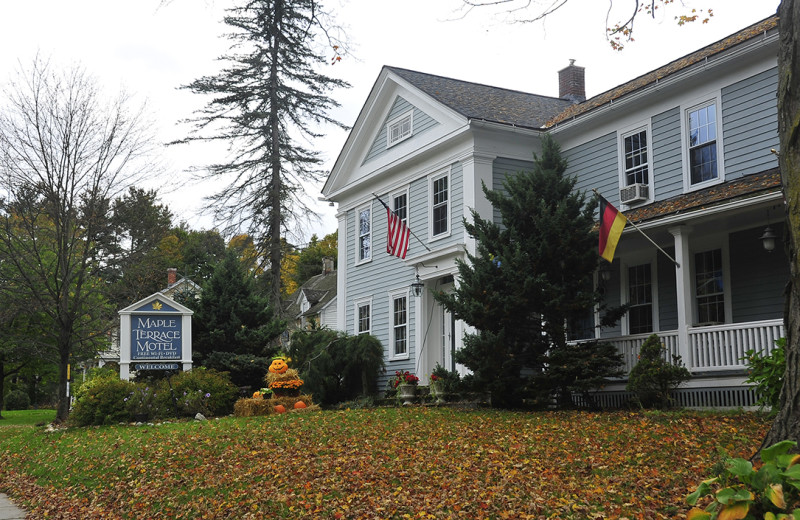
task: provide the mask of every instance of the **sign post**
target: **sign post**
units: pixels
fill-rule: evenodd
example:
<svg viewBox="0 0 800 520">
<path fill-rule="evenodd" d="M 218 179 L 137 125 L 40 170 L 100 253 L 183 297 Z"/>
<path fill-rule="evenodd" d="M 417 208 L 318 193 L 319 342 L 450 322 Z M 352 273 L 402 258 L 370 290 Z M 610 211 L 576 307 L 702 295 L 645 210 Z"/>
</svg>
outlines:
<svg viewBox="0 0 800 520">
<path fill-rule="evenodd" d="M 177 370 L 181 368 L 185 371 L 191 370 L 192 364 L 191 331 L 191 321 L 192 311 L 160 293 L 156 293 L 120 311 L 120 379 L 129 380 L 131 370 Z"/>
</svg>

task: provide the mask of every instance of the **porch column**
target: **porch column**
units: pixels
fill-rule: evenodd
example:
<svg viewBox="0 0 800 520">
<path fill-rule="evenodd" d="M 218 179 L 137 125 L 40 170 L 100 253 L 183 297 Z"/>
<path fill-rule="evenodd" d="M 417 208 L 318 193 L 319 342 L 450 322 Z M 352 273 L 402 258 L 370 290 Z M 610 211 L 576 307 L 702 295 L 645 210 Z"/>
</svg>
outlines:
<svg viewBox="0 0 800 520">
<path fill-rule="evenodd" d="M 692 300 L 689 240 L 691 229 L 684 225 L 667 229 L 674 236 L 675 258 L 680 265 L 675 271 L 678 324 L 678 351 L 686 367 L 691 369 L 693 363 L 689 346 L 689 337 L 688 330 L 692 322 Z"/>
</svg>

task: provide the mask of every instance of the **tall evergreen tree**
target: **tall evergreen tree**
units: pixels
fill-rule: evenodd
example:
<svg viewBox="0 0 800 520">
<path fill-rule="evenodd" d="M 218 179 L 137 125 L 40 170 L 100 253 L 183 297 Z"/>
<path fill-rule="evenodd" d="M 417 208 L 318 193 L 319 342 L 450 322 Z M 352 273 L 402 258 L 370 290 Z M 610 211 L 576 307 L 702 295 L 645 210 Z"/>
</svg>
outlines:
<svg viewBox="0 0 800 520">
<path fill-rule="evenodd" d="M 596 203 L 575 190 L 575 179 L 565 176 L 566 162 L 561 156 L 559 146 L 546 134 L 542 139 L 542 156 L 535 158 L 533 170 L 506 178 L 501 191 L 483 188 L 487 198 L 502 217 L 500 225 L 472 211 L 472 223 L 464 221 L 469 234 L 476 239 L 477 253 L 458 263 L 460 282 L 452 294 L 439 294 L 435 297 L 459 318 L 476 328 L 477 332 L 466 335 L 464 348 L 457 353 L 457 361 L 473 370 L 477 382 L 491 389 L 493 403 L 503 406 L 515 406 L 521 404 L 528 378 L 523 375 L 526 368 L 540 373 L 546 363 L 545 352 L 566 346 L 566 322 L 586 312 L 599 297 L 588 282 L 597 266 L 596 233 L 593 229 Z"/>
<path fill-rule="evenodd" d="M 318 126 L 326 123 L 346 128 L 329 115 L 329 111 L 340 105 L 327 94 L 335 87 L 349 87 L 348 83 L 317 72 L 326 60 L 317 44 L 320 36 L 333 46 L 325 14 L 319 0 L 238 0 L 238 5 L 230 9 L 223 22 L 234 30 L 229 36 L 236 52 L 223 57 L 230 65 L 214 76 L 203 77 L 183 87 L 212 98 L 192 122 L 196 125 L 194 132 L 181 142 L 216 140 L 228 141 L 234 152 L 227 162 L 209 165 L 207 175 L 231 180 L 220 192 L 210 197 L 218 216 L 225 218 L 231 227 L 246 225 L 257 242 L 257 248 L 268 252 L 271 277 L 271 297 L 278 303 L 280 293 L 281 235 L 289 231 L 289 224 L 313 216 L 313 211 L 302 199 L 303 183 L 320 181 L 323 174 L 319 152 L 299 141 L 322 137 Z"/>
</svg>

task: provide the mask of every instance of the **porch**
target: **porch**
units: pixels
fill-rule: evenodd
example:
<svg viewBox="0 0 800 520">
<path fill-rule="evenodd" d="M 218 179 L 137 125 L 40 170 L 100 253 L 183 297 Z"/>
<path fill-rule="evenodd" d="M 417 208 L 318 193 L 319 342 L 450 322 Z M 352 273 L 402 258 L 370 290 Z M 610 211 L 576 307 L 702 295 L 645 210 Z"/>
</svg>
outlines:
<svg viewBox="0 0 800 520">
<path fill-rule="evenodd" d="M 684 365 L 694 375 L 719 373 L 733 371 L 745 372 L 747 366 L 743 359 L 749 350 L 768 355 L 775 347 L 775 341 L 784 335 L 783 321 L 778 319 L 708 326 L 688 327 L 685 335 L 687 340 L 681 341 L 679 330 L 656 332 L 665 348 L 668 360 L 679 355 Z M 623 357 L 625 374 L 629 373 L 638 360 L 639 351 L 643 342 L 653 333 L 648 333 L 601 339 L 602 341 L 614 344 Z"/>
</svg>

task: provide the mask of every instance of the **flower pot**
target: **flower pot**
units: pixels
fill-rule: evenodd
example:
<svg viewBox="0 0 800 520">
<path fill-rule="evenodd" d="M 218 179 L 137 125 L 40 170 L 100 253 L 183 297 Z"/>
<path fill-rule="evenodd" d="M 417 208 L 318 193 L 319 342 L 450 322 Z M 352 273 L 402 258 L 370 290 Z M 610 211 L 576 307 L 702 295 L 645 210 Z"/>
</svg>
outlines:
<svg viewBox="0 0 800 520">
<path fill-rule="evenodd" d="M 397 394 L 403 405 L 406 406 L 413 404 L 416 392 L 416 386 L 412 385 L 401 385 L 397 387 Z"/>
<path fill-rule="evenodd" d="M 443 389 L 443 385 L 439 382 L 431 382 L 429 385 L 431 395 L 434 399 L 436 404 L 441 404 L 445 402 L 445 393 Z"/>
</svg>

